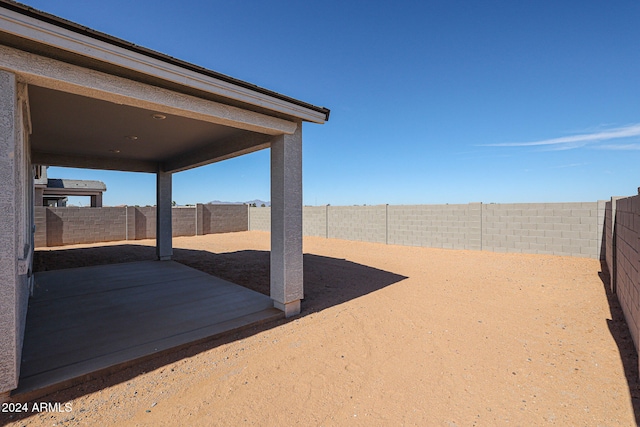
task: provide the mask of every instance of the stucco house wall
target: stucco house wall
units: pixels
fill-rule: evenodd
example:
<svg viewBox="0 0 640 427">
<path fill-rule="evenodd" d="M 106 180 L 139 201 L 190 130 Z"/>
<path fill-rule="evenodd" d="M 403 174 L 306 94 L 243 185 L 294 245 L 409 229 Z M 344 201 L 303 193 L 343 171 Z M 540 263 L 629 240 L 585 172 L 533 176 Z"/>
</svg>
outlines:
<svg viewBox="0 0 640 427">
<path fill-rule="evenodd" d="M 30 263 L 33 245 L 32 227 L 33 221 L 33 185 L 29 155 L 29 123 L 26 86 L 20 83 L 14 74 L 0 70 L 0 214 L 3 220 L 0 224 L 0 397 L 17 386 L 29 293 L 31 270 Z"/>
</svg>

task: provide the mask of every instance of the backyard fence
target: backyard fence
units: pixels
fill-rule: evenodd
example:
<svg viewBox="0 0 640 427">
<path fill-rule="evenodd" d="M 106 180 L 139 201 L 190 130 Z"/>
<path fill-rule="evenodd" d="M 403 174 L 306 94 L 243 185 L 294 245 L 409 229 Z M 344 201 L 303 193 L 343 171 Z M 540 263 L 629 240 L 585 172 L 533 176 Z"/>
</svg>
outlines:
<svg viewBox="0 0 640 427">
<path fill-rule="evenodd" d="M 605 254 L 605 264 L 609 274 L 611 290 L 616 293 L 624 314 L 628 326 L 637 351 L 639 350 L 640 316 L 640 195 L 626 198 L 614 198 L 606 204 L 605 239 L 603 243 Z"/>
<path fill-rule="evenodd" d="M 107 207 L 95 208 L 65 207 L 61 208 L 35 207 L 35 247 L 57 246 L 84 243 L 93 243 L 109 241 L 149 239 L 156 237 L 156 207 L 134 207 Z M 221 205 L 199 204 L 191 207 L 173 207 L 172 212 L 172 235 L 176 237 L 240 231 L 246 231 L 248 226 L 248 207 L 244 205 Z"/>
<path fill-rule="evenodd" d="M 612 233 L 612 227 L 605 227 L 605 214 L 611 214 L 605 208 L 611 204 L 616 205 L 615 197 L 611 202 L 501 204 L 476 203 L 447 205 L 309 206 L 303 208 L 303 235 L 411 246 L 561 255 L 600 258 L 605 253 L 612 257 L 612 248 L 604 252 L 606 242 L 603 233 Z M 68 207 L 64 208 L 35 207 L 35 246 L 40 247 L 108 241 L 156 238 L 156 207 L 123 207 L 81 208 Z M 270 208 L 239 205 L 219 205 L 200 204 L 190 207 L 175 207 L 172 211 L 172 236 L 187 236 L 250 230 L 270 231 Z"/>
<path fill-rule="evenodd" d="M 605 201 L 582 203 L 465 204 L 443 205 L 410 205 L 400 206 L 388 205 L 366 206 L 308 206 L 303 209 L 303 235 L 401 245 L 426 247 L 560 255 L 600 258 L 605 209 Z M 270 230 L 270 207 L 257 208 L 251 207 L 249 211 L 249 230 Z"/>
</svg>

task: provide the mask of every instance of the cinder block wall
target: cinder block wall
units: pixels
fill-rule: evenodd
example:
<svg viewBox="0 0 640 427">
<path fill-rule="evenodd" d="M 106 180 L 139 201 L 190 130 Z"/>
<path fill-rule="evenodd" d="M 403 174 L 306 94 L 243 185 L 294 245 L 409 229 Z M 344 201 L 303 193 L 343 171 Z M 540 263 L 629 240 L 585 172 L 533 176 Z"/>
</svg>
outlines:
<svg viewBox="0 0 640 427">
<path fill-rule="evenodd" d="M 461 205 L 422 205 L 388 206 L 388 244 L 455 249 L 468 249 L 481 250 L 481 203 Z"/>
<path fill-rule="evenodd" d="M 109 207 L 95 208 L 67 207 L 63 208 L 45 208 L 46 218 L 45 236 L 46 246 L 55 246 L 106 241 L 122 240 L 126 239 L 126 211 L 122 208 L 113 208 Z M 43 239 L 41 235 L 36 240 L 42 243 Z"/>
<path fill-rule="evenodd" d="M 272 229 L 270 227 L 271 209 L 270 207 L 249 207 L 248 211 L 249 219 L 249 229 L 259 231 L 269 231 Z"/>
<path fill-rule="evenodd" d="M 305 206 L 303 209 L 303 234 L 307 236 L 312 236 L 327 237 L 328 230 L 327 229 L 327 216 L 328 206 Z"/>
<path fill-rule="evenodd" d="M 327 222 L 328 210 L 329 206 L 305 206 L 303 209 L 303 234 L 306 236 L 311 236 L 328 237 Z M 270 232 L 271 207 L 248 207 L 248 226 L 250 230 Z"/>
<path fill-rule="evenodd" d="M 35 207 L 35 247 L 55 246 L 82 243 L 93 243 L 106 241 L 152 239 L 156 237 L 156 207 L 126 207 L 78 208 L 74 207 L 58 208 Z M 176 236 L 243 231 L 248 230 L 248 208 L 243 205 L 199 205 L 192 207 L 175 207 L 172 211 L 172 236 Z"/>
<path fill-rule="evenodd" d="M 176 207 L 172 209 L 172 237 L 183 236 L 191 236 L 196 235 L 196 207 Z"/>
<path fill-rule="evenodd" d="M 625 198 L 621 197 L 612 197 L 611 200 L 606 202 L 605 207 L 605 218 L 603 228 L 604 235 L 602 249 L 603 254 L 600 259 L 603 263 L 603 269 L 606 270 L 610 277 L 610 283 L 611 291 L 615 293 L 616 291 L 616 272 L 617 264 L 616 235 L 617 217 L 616 213 L 617 209 L 617 201 Z"/>
<path fill-rule="evenodd" d="M 134 218 L 128 218 L 128 221 L 133 222 L 134 233 L 128 236 L 128 240 L 153 239 L 156 237 L 156 211 L 155 207 L 134 207 L 133 210 L 134 214 Z"/>
<path fill-rule="evenodd" d="M 47 242 L 46 238 L 47 234 L 46 227 L 46 208 L 43 206 L 34 206 L 34 223 L 35 227 L 34 242 L 34 247 L 42 247 L 47 246 Z"/>
<path fill-rule="evenodd" d="M 202 205 L 198 204 L 198 211 L 201 216 L 202 222 L 202 231 L 198 231 L 198 234 L 209 234 L 233 232 L 244 231 L 248 231 L 248 222 L 249 208 L 245 205 L 218 205 L 206 204 Z"/>
<path fill-rule="evenodd" d="M 615 211 L 611 213 L 615 221 L 611 235 L 611 243 L 607 242 L 606 247 L 611 247 L 613 251 L 611 263 L 609 267 L 610 276 L 613 281 L 615 290 L 621 305 L 637 351 L 639 350 L 640 318 L 640 277 L 639 273 L 640 265 L 640 195 L 632 197 L 615 200 Z"/>
<path fill-rule="evenodd" d="M 612 201 L 607 201 L 605 209 L 604 234 L 604 263 L 606 267 L 607 272 L 611 275 L 613 272 L 614 253 L 613 240 L 613 222 Z M 614 283 L 610 283 L 611 291 L 614 291 L 613 284 Z"/>
<path fill-rule="evenodd" d="M 329 225 L 328 230 L 327 237 L 339 239 L 371 242 L 386 243 L 387 205 L 380 205 L 378 206 L 327 206 L 327 220 Z"/>
<path fill-rule="evenodd" d="M 450 205 L 360 206 L 333 206 L 303 207 L 303 235 L 413 246 L 543 254 L 567 255 L 600 259 L 603 236 L 606 201 L 581 203 L 482 204 L 478 203 Z M 249 208 L 249 230 L 270 231 L 270 208 Z"/>
<path fill-rule="evenodd" d="M 501 252 L 515 252 L 578 256 L 597 258 L 599 254 L 598 229 L 598 202 L 585 203 L 495 204 L 483 205 L 482 228 L 482 249 Z"/>
<path fill-rule="evenodd" d="M 604 261 L 605 253 L 605 223 L 606 205 L 607 201 L 603 200 L 599 200 L 597 203 L 597 234 L 596 238 L 597 242 L 597 258 L 602 262 Z"/>
</svg>

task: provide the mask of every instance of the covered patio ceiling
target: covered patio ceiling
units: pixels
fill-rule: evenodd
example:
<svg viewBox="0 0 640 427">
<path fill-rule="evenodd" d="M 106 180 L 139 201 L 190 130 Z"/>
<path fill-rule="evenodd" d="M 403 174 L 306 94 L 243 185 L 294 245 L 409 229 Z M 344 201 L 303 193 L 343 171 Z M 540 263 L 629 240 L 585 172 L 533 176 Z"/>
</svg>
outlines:
<svg viewBox="0 0 640 427">
<path fill-rule="evenodd" d="M 166 171 L 175 171 L 267 148 L 272 136 L 177 115 L 125 105 L 37 86 L 29 85 L 29 97 L 32 125 L 32 162 L 49 165 L 70 166 L 145 172 L 156 172 L 159 166 Z"/>
</svg>

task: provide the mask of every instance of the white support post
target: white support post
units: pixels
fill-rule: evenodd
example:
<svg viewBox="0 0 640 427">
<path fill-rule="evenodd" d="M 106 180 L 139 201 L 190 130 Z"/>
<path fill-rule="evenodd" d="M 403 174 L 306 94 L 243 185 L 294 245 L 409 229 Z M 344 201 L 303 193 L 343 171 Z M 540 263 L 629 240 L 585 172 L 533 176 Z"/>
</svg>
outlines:
<svg viewBox="0 0 640 427">
<path fill-rule="evenodd" d="M 156 252 L 158 260 L 171 260 L 172 254 L 172 174 L 167 172 L 157 171 L 157 190 L 156 213 Z"/>
<path fill-rule="evenodd" d="M 302 141 L 301 122 L 292 135 L 283 135 L 273 138 L 271 145 L 271 260 L 270 293 L 275 307 L 285 312 L 286 318 L 300 313 L 300 301 L 303 297 L 303 263 L 302 240 Z"/>
</svg>

